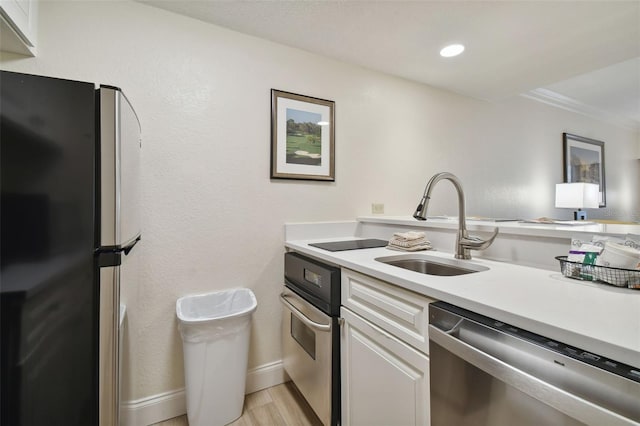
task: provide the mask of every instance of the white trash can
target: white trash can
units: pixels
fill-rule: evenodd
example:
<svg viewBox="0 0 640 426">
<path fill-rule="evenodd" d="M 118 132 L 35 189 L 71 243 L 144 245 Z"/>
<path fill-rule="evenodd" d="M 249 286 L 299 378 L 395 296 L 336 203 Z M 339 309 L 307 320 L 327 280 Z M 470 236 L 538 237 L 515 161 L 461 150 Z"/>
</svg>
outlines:
<svg viewBox="0 0 640 426">
<path fill-rule="evenodd" d="M 209 426 L 226 425 L 241 416 L 243 407 L 248 357 L 250 326 L 251 316 L 257 306 L 256 297 L 250 289 L 239 288 L 205 294 L 184 296 L 176 301 L 176 311 L 179 322 L 178 326 L 183 342 L 186 393 L 188 421 L 190 426 Z"/>
</svg>

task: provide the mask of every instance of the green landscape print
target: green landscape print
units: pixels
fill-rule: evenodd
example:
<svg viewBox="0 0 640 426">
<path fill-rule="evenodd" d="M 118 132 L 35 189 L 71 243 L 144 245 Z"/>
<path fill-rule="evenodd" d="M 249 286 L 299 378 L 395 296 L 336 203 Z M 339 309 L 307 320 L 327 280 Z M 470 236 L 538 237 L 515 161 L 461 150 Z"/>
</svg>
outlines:
<svg viewBox="0 0 640 426">
<path fill-rule="evenodd" d="M 321 127 L 318 123 L 322 120 L 321 114 L 305 111 L 287 108 L 286 111 L 286 163 L 316 166 L 321 166 Z"/>
</svg>

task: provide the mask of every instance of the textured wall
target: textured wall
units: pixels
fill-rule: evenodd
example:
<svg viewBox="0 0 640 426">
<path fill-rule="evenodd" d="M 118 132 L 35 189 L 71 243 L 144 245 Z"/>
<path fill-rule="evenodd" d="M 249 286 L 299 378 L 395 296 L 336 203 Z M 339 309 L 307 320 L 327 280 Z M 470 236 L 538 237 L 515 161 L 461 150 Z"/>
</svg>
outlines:
<svg viewBox="0 0 640 426">
<path fill-rule="evenodd" d="M 181 295 L 239 286 L 252 287 L 260 304 L 254 316 L 249 364 L 253 367 L 280 359 L 279 338 L 280 308 L 278 298 L 282 279 L 283 223 L 299 221 L 346 220 L 369 213 L 371 202 L 384 202 L 387 214 L 411 214 L 430 175 L 446 169 L 460 176 L 466 188 L 468 214 L 529 217 L 569 215 L 553 208 L 554 184 L 562 181 L 562 132 L 566 131 L 605 141 L 609 208 L 599 214 L 640 220 L 638 207 L 639 161 L 634 159 L 638 134 L 519 97 L 492 105 L 243 35 L 134 2 L 42 2 L 38 55 L 35 59 L 2 53 L 2 69 L 110 84 L 122 87 L 138 112 L 143 128 L 143 239 L 138 259 L 141 268 L 140 281 L 123 289 L 128 315 L 125 399 L 136 399 L 183 387 L 181 342 L 176 328 L 175 301 Z M 271 87 L 336 101 L 336 183 L 269 181 Z M 433 213 L 456 214 L 452 189 L 443 184 L 434 193 Z"/>
</svg>

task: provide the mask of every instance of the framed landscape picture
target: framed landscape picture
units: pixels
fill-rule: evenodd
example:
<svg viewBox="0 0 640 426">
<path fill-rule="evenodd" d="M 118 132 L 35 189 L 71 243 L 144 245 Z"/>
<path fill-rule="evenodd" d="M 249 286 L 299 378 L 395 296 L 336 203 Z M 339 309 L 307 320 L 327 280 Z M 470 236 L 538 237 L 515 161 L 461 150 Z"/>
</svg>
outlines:
<svg viewBox="0 0 640 426">
<path fill-rule="evenodd" d="M 334 110 L 334 102 L 272 89 L 271 122 L 271 178 L 315 180 L 330 181 L 335 181 Z"/>
<path fill-rule="evenodd" d="M 583 137 L 567 133 L 563 133 L 564 158 L 563 159 L 564 181 L 568 183 L 579 182 L 599 184 L 599 203 L 600 207 L 606 207 L 605 163 L 604 160 L 604 142 Z"/>
</svg>

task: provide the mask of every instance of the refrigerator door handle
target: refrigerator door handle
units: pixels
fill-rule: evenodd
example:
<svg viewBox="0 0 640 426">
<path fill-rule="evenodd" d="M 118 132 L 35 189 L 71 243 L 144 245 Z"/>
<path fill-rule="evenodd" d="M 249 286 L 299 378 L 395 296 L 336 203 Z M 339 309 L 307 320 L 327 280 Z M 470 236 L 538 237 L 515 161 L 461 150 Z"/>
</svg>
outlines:
<svg viewBox="0 0 640 426">
<path fill-rule="evenodd" d="M 140 153 L 141 149 L 140 134 L 140 126 L 135 112 L 124 94 L 117 88 L 102 85 L 99 91 L 100 107 L 100 148 L 99 152 L 100 170 L 100 245 L 121 247 L 140 233 Z"/>
<path fill-rule="evenodd" d="M 99 426 L 114 426 L 119 424 L 119 357 L 119 317 L 120 295 L 120 265 L 110 267 L 102 267 L 100 271 L 99 296 Z M 120 258 L 120 253 L 111 253 L 116 255 Z"/>
<path fill-rule="evenodd" d="M 121 258 L 122 254 L 127 255 L 129 254 L 141 239 L 141 236 L 137 236 L 132 242 L 125 246 L 121 247 L 114 246 L 108 247 L 102 247 L 97 251 L 99 267 L 108 267 L 119 266 L 122 262 Z"/>
<path fill-rule="evenodd" d="M 122 253 L 123 251 L 125 255 L 128 255 L 129 253 L 136 245 L 141 239 L 141 236 L 139 235 L 129 244 L 126 246 L 122 248 Z"/>
</svg>

